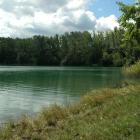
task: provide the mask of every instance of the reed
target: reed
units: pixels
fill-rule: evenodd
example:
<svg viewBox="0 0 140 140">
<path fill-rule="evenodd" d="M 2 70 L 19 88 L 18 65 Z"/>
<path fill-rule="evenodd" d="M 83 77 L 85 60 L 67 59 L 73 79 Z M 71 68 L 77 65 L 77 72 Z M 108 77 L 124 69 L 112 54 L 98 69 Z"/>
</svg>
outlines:
<svg viewBox="0 0 140 140">
<path fill-rule="evenodd" d="M 140 78 L 140 60 L 135 63 L 135 64 L 128 67 L 124 67 L 123 70 L 124 75 L 129 76 L 127 77 L 131 77 Z"/>
</svg>

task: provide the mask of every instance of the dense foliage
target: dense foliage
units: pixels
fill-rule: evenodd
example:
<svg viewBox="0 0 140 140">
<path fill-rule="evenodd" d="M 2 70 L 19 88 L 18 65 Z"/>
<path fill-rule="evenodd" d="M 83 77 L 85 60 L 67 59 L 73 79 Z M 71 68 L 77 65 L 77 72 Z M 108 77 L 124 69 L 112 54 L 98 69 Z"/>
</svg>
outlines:
<svg viewBox="0 0 140 140">
<path fill-rule="evenodd" d="M 122 12 L 122 16 L 121 16 L 119 21 L 121 26 L 125 31 L 122 39 L 122 43 L 121 45 L 123 49 L 124 54 L 126 58 L 126 60 L 125 60 L 127 64 L 131 64 L 138 60 L 140 57 L 140 1 L 138 1 L 138 2 L 132 5 L 126 5 L 122 3 L 119 3 L 120 9 Z"/>
<path fill-rule="evenodd" d="M 86 31 L 84 32 L 76 32 L 66 33 L 63 35 L 55 35 L 54 37 L 40 36 L 35 36 L 31 38 L 22 39 L 16 38 L 15 39 L 9 38 L 0 38 L 0 65 L 53 65 L 60 66 L 58 65 L 71 66 L 86 66 L 86 65 L 90 66 L 94 65 L 109 66 L 121 66 L 125 64 L 132 64 L 140 58 L 140 7 L 139 3 L 132 5 L 126 5 L 119 3 L 122 14 L 120 18 L 120 29 L 114 29 L 114 31 L 100 32 L 96 32 L 90 33 Z"/>
<path fill-rule="evenodd" d="M 71 65 L 75 66 L 82 65 L 91 65 L 95 64 L 108 66 L 112 65 L 116 66 L 120 66 L 124 63 L 123 60 L 123 54 L 122 56 L 120 45 L 123 32 L 123 30 L 115 29 L 114 31 L 102 32 L 95 33 L 83 32 L 76 32 L 66 33 L 63 35 L 57 35 L 53 37 L 39 36 L 35 36 L 32 38 L 21 39 L 17 38 L 16 39 L 8 38 L 0 38 L 0 64 L 3 65 Z"/>
</svg>

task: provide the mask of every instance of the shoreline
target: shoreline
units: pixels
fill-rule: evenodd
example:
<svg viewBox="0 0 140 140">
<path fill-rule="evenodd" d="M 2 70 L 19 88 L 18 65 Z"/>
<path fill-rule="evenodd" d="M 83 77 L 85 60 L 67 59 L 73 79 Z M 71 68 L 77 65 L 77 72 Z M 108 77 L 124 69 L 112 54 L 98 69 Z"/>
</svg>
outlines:
<svg viewBox="0 0 140 140">
<path fill-rule="evenodd" d="M 21 140 L 25 139 L 30 140 L 34 139 L 43 140 L 49 139 L 50 140 L 58 139 L 59 140 L 62 138 L 62 140 L 68 138 L 80 139 L 81 136 L 84 140 L 88 138 L 90 140 L 91 138 L 90 134 L 86 135 L 85 132 L 82 137 L 83 130 L 83 126 L 86 133 L 93 132 L 93 128 L 88 129 L 88 125 L 92 126 L 95 122 L 97 128 L 100 127 L 102 128 L 100 123 L 104 123 L 107 125 L 103 126 L 105 129 L 109 129 L 110 127 L 108 123 L 112 120 L 116 128 L 119 123 L 114 120 L 117 116 L 120 117 L 124 116 L 129 118 L 133 107 L 137 108 L 138 104 L 134 103 L 130 100 L 134 98 L 138 103 L 140 95 L 140 85 L 129 85 L 122 88 L 111 88 L 94 91 L 82 97 L 80 101 L 74 105 L 67 107 L 63 107 L 55 105 L 43 110 L 34 117 L 29 117 L 25 116 L 21 119 L 15 122 L 11 122 L 4 126 L 0 130 L 0 140 L 6 139 L 7 140 Z M 96 133 L 97 129 L 92 135 L 97 139 L 96 135 L 98 135 L 99 140 L 102 136 L 104 138 L 115 137 L 115 135 L 122 135 L 119 133 L 123 133 L 115 130 L 112 130 L 114 134 L 110 134 L 110 136 L 100 135 L 106 132 Z M 140 135 L 136 132 L 132 132 L 133 135 Z M 129 106 L 123 106 L 124 102 Z M 68 132 L 74 130 L 74 134 L 72 135 L 73 132 Z M 104 109 L 108 110 L 106 114 Z M 120 110 L 122 109 L 125 107 L 125 110 Z M 124 136 L 123 139 L 128 138 Z M 100 121 L 98 119 L 101 117 Z M 133 119 L 134 122 L 137 121 Z M 120 123 L 125 123 L 124 121 Z M 128 109 L 130 106 L 130 110 Z M 90 123 L 88 124 L 88 120 Z M 74 123 L 78 123 L 77 125 Z M 135 122 L 133 125 L 135 126 Z M 139 130 L 139 126 L 137 129 Z M 119 112 L 117 112 L 120 111 L 120 115 Z M 136 112 L 139 113 L 135 110 Z M 108 119 L 109 116 L 109 121 Z"/>
</svg>

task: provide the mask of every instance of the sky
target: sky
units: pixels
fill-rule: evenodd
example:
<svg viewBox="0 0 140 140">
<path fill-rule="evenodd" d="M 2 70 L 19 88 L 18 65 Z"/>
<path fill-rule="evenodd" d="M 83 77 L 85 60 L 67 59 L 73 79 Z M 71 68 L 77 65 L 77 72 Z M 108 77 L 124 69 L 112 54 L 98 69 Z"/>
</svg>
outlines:
<svg viewBox="0 0 140 140">
<path fill-rule="evenodd" d="M 119 6 L 115 3 L 119 1 L 126 3 L 127 4 L 131 4 L 135 2 L 135 0 L 0 0 L 0 36 L 3 37 L 31 37 L 35 35 L 43 35 L 52 36 L 56 34 L 62 34 L 66 32 L 77 31 L 101 31 L 112 30 L 116 27 L 119 27 L 118 20 L 118 19 L 121 14 L 119 10 Z"/>
</svg>

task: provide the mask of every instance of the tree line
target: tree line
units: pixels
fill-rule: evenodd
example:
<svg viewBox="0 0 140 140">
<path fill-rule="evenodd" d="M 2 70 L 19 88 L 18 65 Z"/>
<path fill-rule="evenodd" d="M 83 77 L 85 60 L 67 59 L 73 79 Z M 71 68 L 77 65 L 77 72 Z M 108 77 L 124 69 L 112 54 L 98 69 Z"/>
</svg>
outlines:
<svg viewBox="0 0 140 140">
<path fill-rule="evenodd" d="M 52 37 L 38 35 L 31 38 L 23 38 L 25 39 L 17 38 L 6 38 L 0 37 L 0 65 L 35 65 L 58 66 L 91 66 L 95 65 L 102 66 L 122 66 L 126 64 L 132 64 L 140 58 L 140 16 L 139 14 L 140 6 L 136 4 L 132 5 L 125 5 L 119 2 L 120 8 L 123 14 L 120 18 L 120 29 L 115 28 L 114 31 L 98 32 L 94 32 L 90 33 L 86 31 L 84 32 L 74 32 L 66 33 L 62 35 L 56 35 Z M 131 18 L 131 23 L 130 21 Z"/>
<path fill-rule="evenodd" d="M 112 31 L 103 33 L 103 32 L 96 33 L 82 32 L 76 32 L 66 33 L 63 35 L 55 35 L 54 37 L 40 36 L 35 36 L 32 38 L 21 39 L 17 38 L 16 39 L 8 38 L 0 38 L 0 64 L 5 65 L 59 65 L 70 66 L 68 65 L 74 66 L 91 65 L 95 64 L 102 65 L 112 65 L 119 66 L 123 64 L 122 59 L 122 57 L 120 45 L 121 40 L 122 32 L 121 30 L 115 29 L 113 33 Z"/>
</svg>

